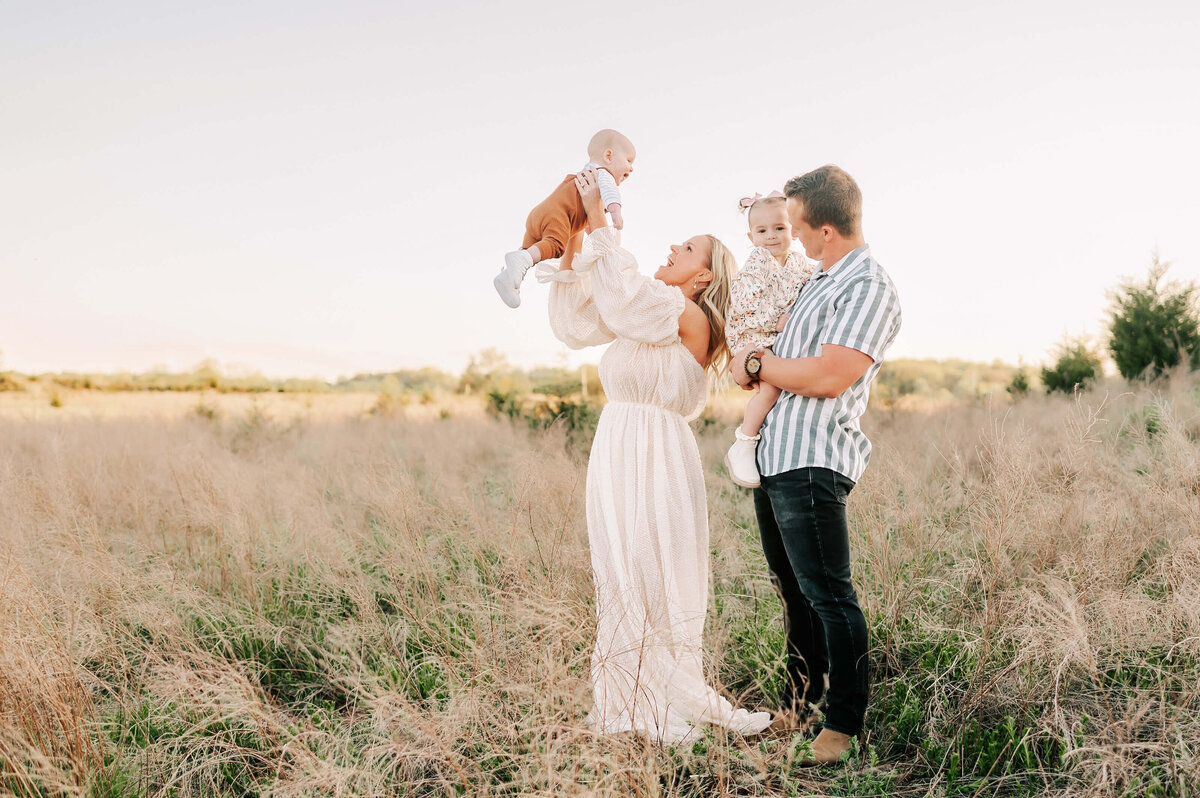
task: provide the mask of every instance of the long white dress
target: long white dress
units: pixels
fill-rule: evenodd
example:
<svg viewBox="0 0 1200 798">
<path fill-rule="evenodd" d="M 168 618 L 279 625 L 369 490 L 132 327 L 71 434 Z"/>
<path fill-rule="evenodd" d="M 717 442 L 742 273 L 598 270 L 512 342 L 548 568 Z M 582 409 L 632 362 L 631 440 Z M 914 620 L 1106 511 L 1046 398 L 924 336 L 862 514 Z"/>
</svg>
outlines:
<svg viewBox="0 0 1200 798">
<path fill-rule="evenodd" d="M 706 374 L 682 342 L 677 329 L 685 301 L 681 290 L 638 273 L 635 259 L 619 245 L 619 232 L 605 227 L 589 237 L 586 249 L 575 258 L 573 270 L 554 271 L 548 264 L 540 270 L 539 279 L 552 282 L 549 305 L 552 328 L 557 337 L 573 349 L 613 342 L 600 361 L 599 374 L 608 402 L 601 415 L 589 459 L 586 488 L 586 514 L 597 601 L 597 638 L 592 660 L 594 702 L 587 721 L 598 733 L 639 732 L 665 742 L 685 742 L 698 736 L 696 724 L 716 724 L 749 735 L 769 726 L 770 714 L 737 709 L 708 685 L 703 676 L 701 643 L 709 588 L 709 537 L 705 488 L 698 448 L 687 422 L 699 415 L 706 402 Z"/>
</svg>

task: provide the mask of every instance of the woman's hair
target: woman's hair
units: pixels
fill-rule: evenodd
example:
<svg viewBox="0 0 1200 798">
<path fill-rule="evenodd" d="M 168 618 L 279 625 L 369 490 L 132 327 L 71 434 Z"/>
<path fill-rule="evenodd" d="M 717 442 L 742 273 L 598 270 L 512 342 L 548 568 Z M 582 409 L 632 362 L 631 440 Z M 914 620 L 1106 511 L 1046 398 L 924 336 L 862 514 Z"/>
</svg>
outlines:
<svg viewBox="0 0 1200 798">
<path fill-rule="evenodd" d="M 710 244 L 709 270 L 712 274 L 712 278 L 695 300 L 708 320 L 710 335 L 707 351 L 708 368 L 718 375 L 722 373 L 730 358 L 725 332 L 726 313 L 730 303 L 732 281 L 737 268 L 736 259 L 727 247 L 713 235 L 705 235 Z"/>
</svg>

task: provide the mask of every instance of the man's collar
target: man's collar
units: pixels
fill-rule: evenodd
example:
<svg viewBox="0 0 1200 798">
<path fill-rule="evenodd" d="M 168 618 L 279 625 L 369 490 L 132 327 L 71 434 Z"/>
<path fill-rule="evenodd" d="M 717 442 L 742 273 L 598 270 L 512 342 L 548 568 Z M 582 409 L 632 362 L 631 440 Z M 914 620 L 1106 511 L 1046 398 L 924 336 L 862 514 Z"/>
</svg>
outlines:
<svg viewBox="0 0 1200 798">
<path fill-rule="evenodd" d="M 819 269 L 814 275 L 813 280 L 827 277 L 831 278 L 835 283 L 840 282 L 843 277 L 852 271 L 869 256 L 869 245 L 863 244 L 848 253 L 837 261 L 828 269 Z"/>
</svg>

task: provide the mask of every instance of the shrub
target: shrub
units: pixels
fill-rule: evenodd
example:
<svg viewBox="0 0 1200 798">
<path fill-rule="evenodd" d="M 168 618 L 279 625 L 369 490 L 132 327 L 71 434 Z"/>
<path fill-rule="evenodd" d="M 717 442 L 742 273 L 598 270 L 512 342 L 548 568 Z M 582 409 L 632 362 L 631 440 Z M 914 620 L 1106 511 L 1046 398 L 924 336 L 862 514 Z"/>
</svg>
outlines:
<svg viewBox="0 0 1200 798">
<path fill-rule="evenodd" d="M 1060 345 L 1055 364 L 1051 367 L 1043 367 L 1041 371 L 1042 382 L 1048 394 L 1057 391 L 1070 394 L 1088 387 L 1100 375 L 1100 357 L 1089 345 L 1086 340 L 1081 339 L 1073 340 L 1069 339 Z"/>
<path fill-rule="evenodd" d="M 24 385 L 18 380 L 14 374 L 0 373 L 0 392 L 11 391 L 24 391 Z"/>
<path fill-rule="evenodd" d="M 369 409 L 368 414 L 390 418 L 403 413 L 404 408 L 412 399 L 406 394 L 398 394 L 386 391 L 378 394 L 375 405 Z"/>
<path fill-rule="evenodd" d="M 541 401 L 526 415 L 531 427 L 535 428 L 561 424 L 569 433 L 580 434 L 589 439 L 594 435 L 599 416 L 599 412 L 594 405 L 584 400 L 577 401 L 572 399 L 563 398 L 555 401 Z"/>
<path fill-rule="evenodd" d="M 1030 391 L 1030 384 L 1024 368 L 1016 372 L 1007 388 L 1008 393 L 1014 398 L 1019 398 L 1024 396 Z"/>
<path fill-rule="evenodd" d="M 1197 315 L 1195 301 L 1197 286 L 1193 283 L 1163 282 L 1170 263 L 1160 262 L 1156 253 L 1147 277 L 1143 281 L 1125 280 L 1112 294 L 1109 351 L 1121 375 L 1127 380 L 1156 378 L 1185 362 L 1193 370 L 1200 366 L 1200 319 Z"/>
<path fill-rule="evenodd" d="M 520 418 L 523 414 L 522 399 L 516 392 L 508 392 L 494 389 L 488 392 L 486 406 L 488 413 L 494 417 L 499 417 L 503 416 L 512 419 Z"/>
<path fill-rule="evenodd" d="M 218 405 L 201 400 L 197 405 L 193 406 L 191 412 L 193 416 L 202 419 L 213 422 L 218 422 L 221 416 L 221 412 Z"/>
</svg>

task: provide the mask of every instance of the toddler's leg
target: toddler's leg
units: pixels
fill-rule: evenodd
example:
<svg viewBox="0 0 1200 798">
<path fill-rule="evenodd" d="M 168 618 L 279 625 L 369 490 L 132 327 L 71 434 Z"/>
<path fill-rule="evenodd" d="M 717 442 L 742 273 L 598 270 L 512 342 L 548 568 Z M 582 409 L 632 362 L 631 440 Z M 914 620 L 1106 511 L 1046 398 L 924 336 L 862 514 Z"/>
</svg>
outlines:
<svg viewBox="0 0 1200 798">
<path fill-rule="evenodd" d="M 582 231 L 573 235 L 568 242 L 561 260 L 561 269 L 570 269 L 572 265 L 574 256 L 578 254 L 582 248 L 584 236 Z"/>
<path fill-rule="evenodd" d="M 740 429 L 746 436 L 752 437 L 757 436 L 768 414 L 781 394 L 781 389 L 765 383 L 760 383 L 758 391 L 748 404 L 745 413 L 744 419 Z"/>
<path fill-rule="evenodd" d="M 781 394 L 780 389 L 760 382 L 758 391 L 748 404 L 741 427 L 735 430 L 735 441 L 726 454 L 725 463 L 732 481 L 744 487 L 754 488 L 760 485 L 760 477 L 756 460 L 756 450 L 759 437 L 759 431 L 767 415 Z"/>
</svg>

